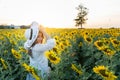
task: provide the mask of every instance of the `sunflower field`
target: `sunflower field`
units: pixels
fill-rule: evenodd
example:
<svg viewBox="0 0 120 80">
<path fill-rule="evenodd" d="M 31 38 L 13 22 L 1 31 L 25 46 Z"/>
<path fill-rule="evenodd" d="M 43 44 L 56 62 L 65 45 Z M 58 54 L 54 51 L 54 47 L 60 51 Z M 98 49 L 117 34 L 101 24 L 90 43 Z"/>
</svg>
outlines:
<svg viewBox="0 0 120 80">
<path fill-rule="evenodd" d="M 51 50 L 45 52 L 45 56 L 47 57 L 49 61 L 49 65 L 51 68 L 50 76 L 50 80 L 120 80 L 120 29 L 63 29 L 51 28 L 47 28 L 46 30 L 56 41 L 56 46 Z M 29 66 L 29 57 L 27 53 L 28 51 L 24 49 L 24 43 L 26 40 L 24 36 L 24 33 L 25 29 L 0 29 L 0 80 L 25 80 L 28 73 L 31 73 L 33 77 L 37 80 L 44 80 L 41 78 L 40 73 L 41 72 L 31 66 Z M 47 79 L 43 79 L 45 80 L 47 80 Z"/>
</svg>

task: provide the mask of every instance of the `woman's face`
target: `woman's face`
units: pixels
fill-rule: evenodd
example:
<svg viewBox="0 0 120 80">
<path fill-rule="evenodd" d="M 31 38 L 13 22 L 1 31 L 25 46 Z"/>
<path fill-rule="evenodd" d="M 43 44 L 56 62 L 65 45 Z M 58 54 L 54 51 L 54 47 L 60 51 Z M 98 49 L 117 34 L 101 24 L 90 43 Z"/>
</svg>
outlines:
<svg viewBox="0 0 120 80">
<path fill-rule="evenodd" d="M 36 42 L 38 43 L 42 43 L 43 41 L 43 39 L 44 37 L 42 32 L 39 32 Z"/>
</svg>

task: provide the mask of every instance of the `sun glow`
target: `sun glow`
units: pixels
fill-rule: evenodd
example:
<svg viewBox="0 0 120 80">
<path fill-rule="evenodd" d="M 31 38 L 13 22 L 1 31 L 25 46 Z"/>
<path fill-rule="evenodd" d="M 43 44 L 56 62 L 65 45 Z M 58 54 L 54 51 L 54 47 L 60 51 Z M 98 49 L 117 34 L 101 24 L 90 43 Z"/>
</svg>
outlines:
<svg viewBox="0 0 120 80">
<path fill-rule="evenodd" d="M 32 21 L 36 21 L 40 23 L 40 24 L 44 24 L 45 26 L 54 27 L 74 27 L 75 24 L 74 19 L 76 18 L 77 14 L 77 12 L 76 7 L 81 3 L 89 9 L 88 18 L 87 23 L 83 26 L 88 27 L 103 27 L 120 26 L 119 22 L 120 20 L 120 9 L 118 9 L 120 6 L 119 4 L 120 2 L 119 0 L 102 0 L 98 1 L 94 0 L 0 0 L 0 8 L 1 12 L 0 17 L 0 24 L 7 24 L 24 25 L 29 25 Z"/>
</svg>

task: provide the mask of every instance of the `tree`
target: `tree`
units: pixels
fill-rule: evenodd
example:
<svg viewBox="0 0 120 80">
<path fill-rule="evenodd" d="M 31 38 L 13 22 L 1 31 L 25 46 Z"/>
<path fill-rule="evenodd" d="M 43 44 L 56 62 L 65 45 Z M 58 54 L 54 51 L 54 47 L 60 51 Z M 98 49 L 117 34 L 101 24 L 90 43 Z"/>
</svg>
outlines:
<svg viewBox="0 0 120 80">
<path fill-rule="evenodd" d="M 88 13 L 88 9 L 82 5 L 79 5 L 76 9 L 79 11 L 77 15 L 76 19 L 74 19 L 76 23 L 75 26 L 77 27 L 81 26 L 82 29 L 82 25 L 86 23 L 86 20 L 88 20 L 86 17 Z"/>
</svg>

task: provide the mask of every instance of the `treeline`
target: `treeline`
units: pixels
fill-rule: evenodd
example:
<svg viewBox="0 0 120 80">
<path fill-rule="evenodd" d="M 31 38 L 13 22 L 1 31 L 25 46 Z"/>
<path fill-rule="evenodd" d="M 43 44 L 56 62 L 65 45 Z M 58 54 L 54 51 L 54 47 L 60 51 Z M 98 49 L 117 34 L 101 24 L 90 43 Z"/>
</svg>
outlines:
<svg viewBox="0 0 120 80">
<path fill-rule="evenodd" d="M 29 28 L 29 26 L 21 25 L 21 26 L 9 25 L 0 25 L 0 29 L 15 29 L 20 28 L 21 29 L 25 29 Z"/>
</svg>

